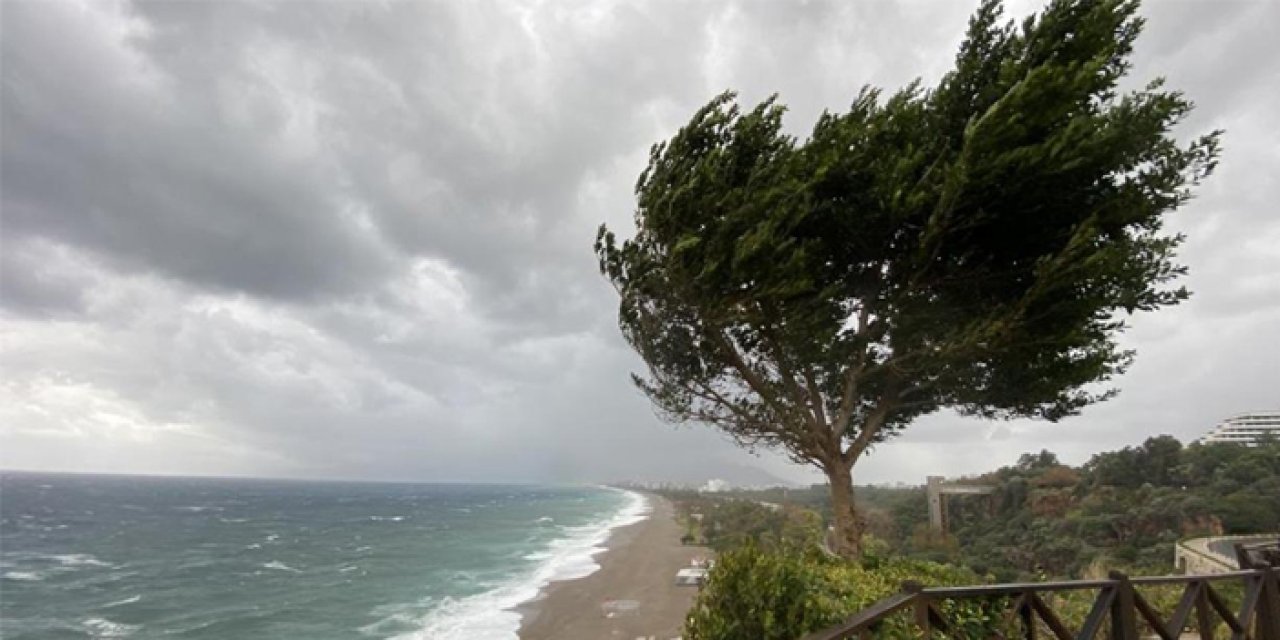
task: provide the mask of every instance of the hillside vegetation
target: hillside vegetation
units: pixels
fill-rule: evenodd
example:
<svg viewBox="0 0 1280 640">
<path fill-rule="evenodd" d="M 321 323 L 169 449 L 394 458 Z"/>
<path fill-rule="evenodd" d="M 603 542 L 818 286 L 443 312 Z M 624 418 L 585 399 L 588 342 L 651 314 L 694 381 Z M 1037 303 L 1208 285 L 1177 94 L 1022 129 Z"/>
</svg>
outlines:
<svg viewBox="0 0 1280 640">
<path fill-rule="evenodd" d="M 874 547 L 899 555 L 962 565 L 1001 580 L 1084 577 L 1104 573 L 1103 568 L 1118 568 L 1137 573 L 1163 573 L 1171 570 L 1174 543 L 1179 539 L 1202 535 L 1243 534 L 1280 531 L 1280 442 L 1272 441 L 1257 447 L 1218 443 L 1184 445 L 1171 436 L 1157 436 L 1140 445 L 1097 454 L 1078 468 L 1063 464 L 1049 451 L 1022 455 L 1015 463 L 963 481 L 995 487 L 992 496 L 947 496 L 949 533 L 940 536 L 929 530 L 925 488 L 868 486 L 858 488 Z M 794 524 L 784 533 L 783 521 L 797 522 L 810 512 L 815 519 L 825 519 L 825 488 L 817 486 L 805 489 L 775 489 L 714 494 L 671 494 L 682 504 L 699 504 L 721 528 L 708 539 L 726 548 L 741 539 L 797 538 Z M 777 505 L 772 509 L 757 506 L 760 502 Z"/>
<path fill-rule="evenodd" d="M 1170 436 L 1159 436 L 1138 446 L 1096 455 L 1080 468 L 1063 465 L 1049 452 L 1022 456 L 1018 462 L 976 479 L 997 487 L 991 498 L 949 498 L 950 534 L 942 537 L 922 533 L 927 524 L 912 505 L 900 504 L 891 507 L 897 531 L 910 531 L 910 536 L 896 538 L 900 549 L 905 553 L 958 562 L 1003 579 L 1043 576 L 1077 577 L 1098 575 L 1101 568 L 1123 568 L 1135 573 L 1164 573 L 1170 570 L 1176 540 L 1199 535 L 1244 534 L 1280 531 L 1280 444 L 1273 442 L 1253 448 L 1229 444 L 1194 444 L 1186 447 Z"/>
<path fill-rule="evenodd" d="M 1254 447 L 1226 444 L 1182 444 L 1170 436 L 1158 436 L 1139 446 L 1098 454 L 1080 467 L 1065 465 L 1050 451 L 1023 455 L 1014 464 L 965 480 L 994 487 L 991 496 L 948 497 L 950 531 L 943 536 L 930 531 L 924 487 L 862 487 L 859 492 L 868 521 L 860 563 L 831 558 L 818 551 L 825 522 L 825 487 L 715 493 L 668 491 L 688 528 L 687 539 L 716 547 L 721 559 L 692 612 L 685 630 L 690 638 L 789 638 L 827 625 L 898 590 L 905 579 L 935 585 L 1104 576 L 1112 568 L 1136 575 L 1173 573 L 1173 546 L 1178 539 L 1203 535 L 1280 532 L 1280 441 Z M 992 611 L 978 609 L 952 612 L 984 638 L 999 620 Z M 1090 596 L 1082 592 L 1059 603 L 1071 624 L 1086 613 Z M 1179 590 L 1157 590 L 1147 595 L 1159 608 L 1173 607 Z M 1227 598 L 1234 602 L 1240 595 L 1229 589 Z"/>
</svg>

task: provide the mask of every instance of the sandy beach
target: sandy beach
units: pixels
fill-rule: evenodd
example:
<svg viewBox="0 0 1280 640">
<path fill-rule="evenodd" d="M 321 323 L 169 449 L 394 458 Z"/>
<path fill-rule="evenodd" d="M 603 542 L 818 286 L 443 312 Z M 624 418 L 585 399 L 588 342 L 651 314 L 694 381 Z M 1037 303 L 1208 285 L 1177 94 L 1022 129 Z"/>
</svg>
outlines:
<svg viewBox="0 0 1280 640">
<path fill-rule="evenodd" d="M 660 497 L 648 495 L 652 511 L 647 520 L 617 529 L 607 542 L 607 551 L 596 558 L 602 568 L 585 578 L 553 583 L 546 588 L 540 598 L 522 607 L 523 623 L 518 636 L 524 640 L 583 640 L 652 638 L 667 640 L 680 636 L 684 618 L 696 594 L 696 587 L 674 585 L 676 571 L 688 566 L 692 558 L 712 556 L 708 548 L 680 545 L 683 529 L 676 523 L 671 504 Z"/>
</svg>

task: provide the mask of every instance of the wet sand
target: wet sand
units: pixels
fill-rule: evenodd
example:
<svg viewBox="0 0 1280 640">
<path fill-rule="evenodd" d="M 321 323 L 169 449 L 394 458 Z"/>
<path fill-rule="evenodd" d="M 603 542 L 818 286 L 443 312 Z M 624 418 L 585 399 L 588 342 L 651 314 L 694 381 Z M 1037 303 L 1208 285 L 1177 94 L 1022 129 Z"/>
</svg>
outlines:
<svg viewBox="0 0 1280 640">
<path fill-rule="evenodd" d="M 647 495 L 652 511 L 647 520 L 617 529 L 607 542 L 607 551 L 596 557 L 602 568 L 585 578 L 553 583 L 546 588 L 540 598 L 520 608 L 524 620 L 518 636 L 523 640 L 583 640 L 655 638 L 665 640 L 680 637 L 684 619 L 697 592 L 697 587 L 675 585 L 676 571 L 690 565 L 690 559 L 712 557 L 707 548 L 681 545 L 680 538 L 684 531 L 676 522 L 670 502 L 656 496 Z"/>
</svg>

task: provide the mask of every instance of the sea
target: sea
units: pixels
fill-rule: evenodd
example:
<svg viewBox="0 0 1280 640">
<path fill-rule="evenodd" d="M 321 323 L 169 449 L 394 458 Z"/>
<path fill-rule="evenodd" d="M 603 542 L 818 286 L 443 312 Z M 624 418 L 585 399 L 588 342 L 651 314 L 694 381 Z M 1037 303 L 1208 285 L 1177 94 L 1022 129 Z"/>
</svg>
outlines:
<svg viewBox="0 0 1280 640">
<path fill-rule="evenodd" d="M 594 560 L 612 529 L 644 519 L 648 507 L 643 495 L 607 487 L 329 482 L 0 472 L 0 636 L 9 640 L 83 638 L 335 639 L 374 638 L 453 640 L 515 639 L 521 619 L 515 607 L 536 598 L 541 588 L 552 581 L 586 576 L 599 567 Z"/>
</svg>

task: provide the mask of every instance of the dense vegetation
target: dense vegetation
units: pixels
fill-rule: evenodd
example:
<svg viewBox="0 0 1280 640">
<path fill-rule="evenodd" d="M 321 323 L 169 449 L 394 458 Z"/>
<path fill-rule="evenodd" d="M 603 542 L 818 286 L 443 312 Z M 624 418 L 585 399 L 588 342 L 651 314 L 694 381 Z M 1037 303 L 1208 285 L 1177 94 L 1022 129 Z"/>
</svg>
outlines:
<svg viewBox="0 0 1280 640">
<path fill-rule="evenodd" d="M 668 491 L 689 527 L 689 541 L 709 544 L 720 552 L 719 562 L 688 620 L 687 637 L 704 639 L 792 638 L 827 625 L 900 589 L 906 579 L 933 585 L 1058 578 L 1100 577 L 1113 568 L 1136 575 L 1172 573 L 1173 543 L 1189 536 L 1280 531 L 1280 440 L 1253 447 L 1229 444 L 1183 444 L 1169 436 L 1158 436 L 1136 446 L 1096 455 L 1080 468 L 1064 465 L 1050 451 L 1023 455 L 1016 463 L 968 480 L 994 486 L 993 495 L 949 498 L 950 533 L 938 536 L 930 531 L 923 487 L 864 487 L 859 491 L 868 520 L 860 563 L 834 558 L 817 550 L 826 515 L 826 487 L 709 493 Z M 948 616 L 973 627 L 977 637 L 987 637 L 996 619 L 983 609 L 953 609 Z M 1082 619 L 1089 605 L 1089 593 L 1064 596 L 1055 606 L 1070 620 Z M 1161 609 L 1173 606 L 1179 591 L 1175 588 L 1146 594 Z"/>
<path fill-rule="evenodd" d="M 902 583 L 909 580 L 936 585 L 959 585 L 976 583 L 982 578 L 964 569 L 929 562 L 897 558 L 870 566 L 863 566 L 830 556 L 813 549 L 778 548 L 763 550 L 749 544 L 720 555 L 711 581 L 702 592 L 686 623 L 686 636 L 692 640 L 793 640 L 802 634 L 834 624 L 848 615 L 900 590 Z M 989 637 L 990 633 L 982 633 L 996 617 L 983 607 L 971 604 L 947 607 L 948 618 L 964 624 L 962 628 L 977 631 L 971 637 Z"/>
<path fill-rule="evenodd" d="M 1002 579 L 1097 576 L 1107 568 L 1121 568 L 1137 573 L 1163 573 L 1170 570 L 1176 540 L 1199 535 L 1260 533 L 1280 530 L 1280 444 L 1274 442 L 1253 448 L 1229 444 L 1182 444 L 1170 436 L 1148 439 L 1143 445 L 1097 455 L 1079 469 L 1064 465 L 1050 452 L 1024 455 L 1018 462 L 973 480 L 997 488 L 992 497 L 949 498 L 949 535 L 928 535 L 923 491 L 912 490 L 888 505 L 892 526 L 882 531 L 900 552 L 966 565 Z"/>
<path fill-rule="evenodd" d="M 662 492 L 678 506 L 679 518 L 686 529 L 685 542 L 704 545 L 721 552 L 749 544 L 766 548 L 785 546 L 789 548 L 817 547 L 822 541 L 824 521 L 819 513 L 802 505 L 767 502 L 757 498 L 738 497 L 733 495 L 705 494 L 696 490 Z"/>
<path fill-rule="evenodd" d="M 941 536 L 930 532 L 924 487 L 860 487 L 858 491 L 869 537 L 895 554 L 962 565 L 1004 581 L 1043 577 L 1072 578 L 1100 575 L 1109 567 L 1145 574 L 1171 571 L 1174 541 L 1199 535 L 1240 534 L 1280 531 L 1280 442 L 1272 441 L 1255 448 L 1223 443 L 1186 445 L 1170 436 L 1158 436 L 1138 445 L 1096 455 L 1080 467 L 1064 466 L 1051 451 L 1024 455 L 1013 464 L 967 480 L 996 488 L 992 496 L 947 497 L 949 532 Z M 805 508 L 827 519 L 824 486 L 803 489 L 774 489 L 726 493 L 737 500 L 768 502 L 789 509 Z"/>
</svg>

